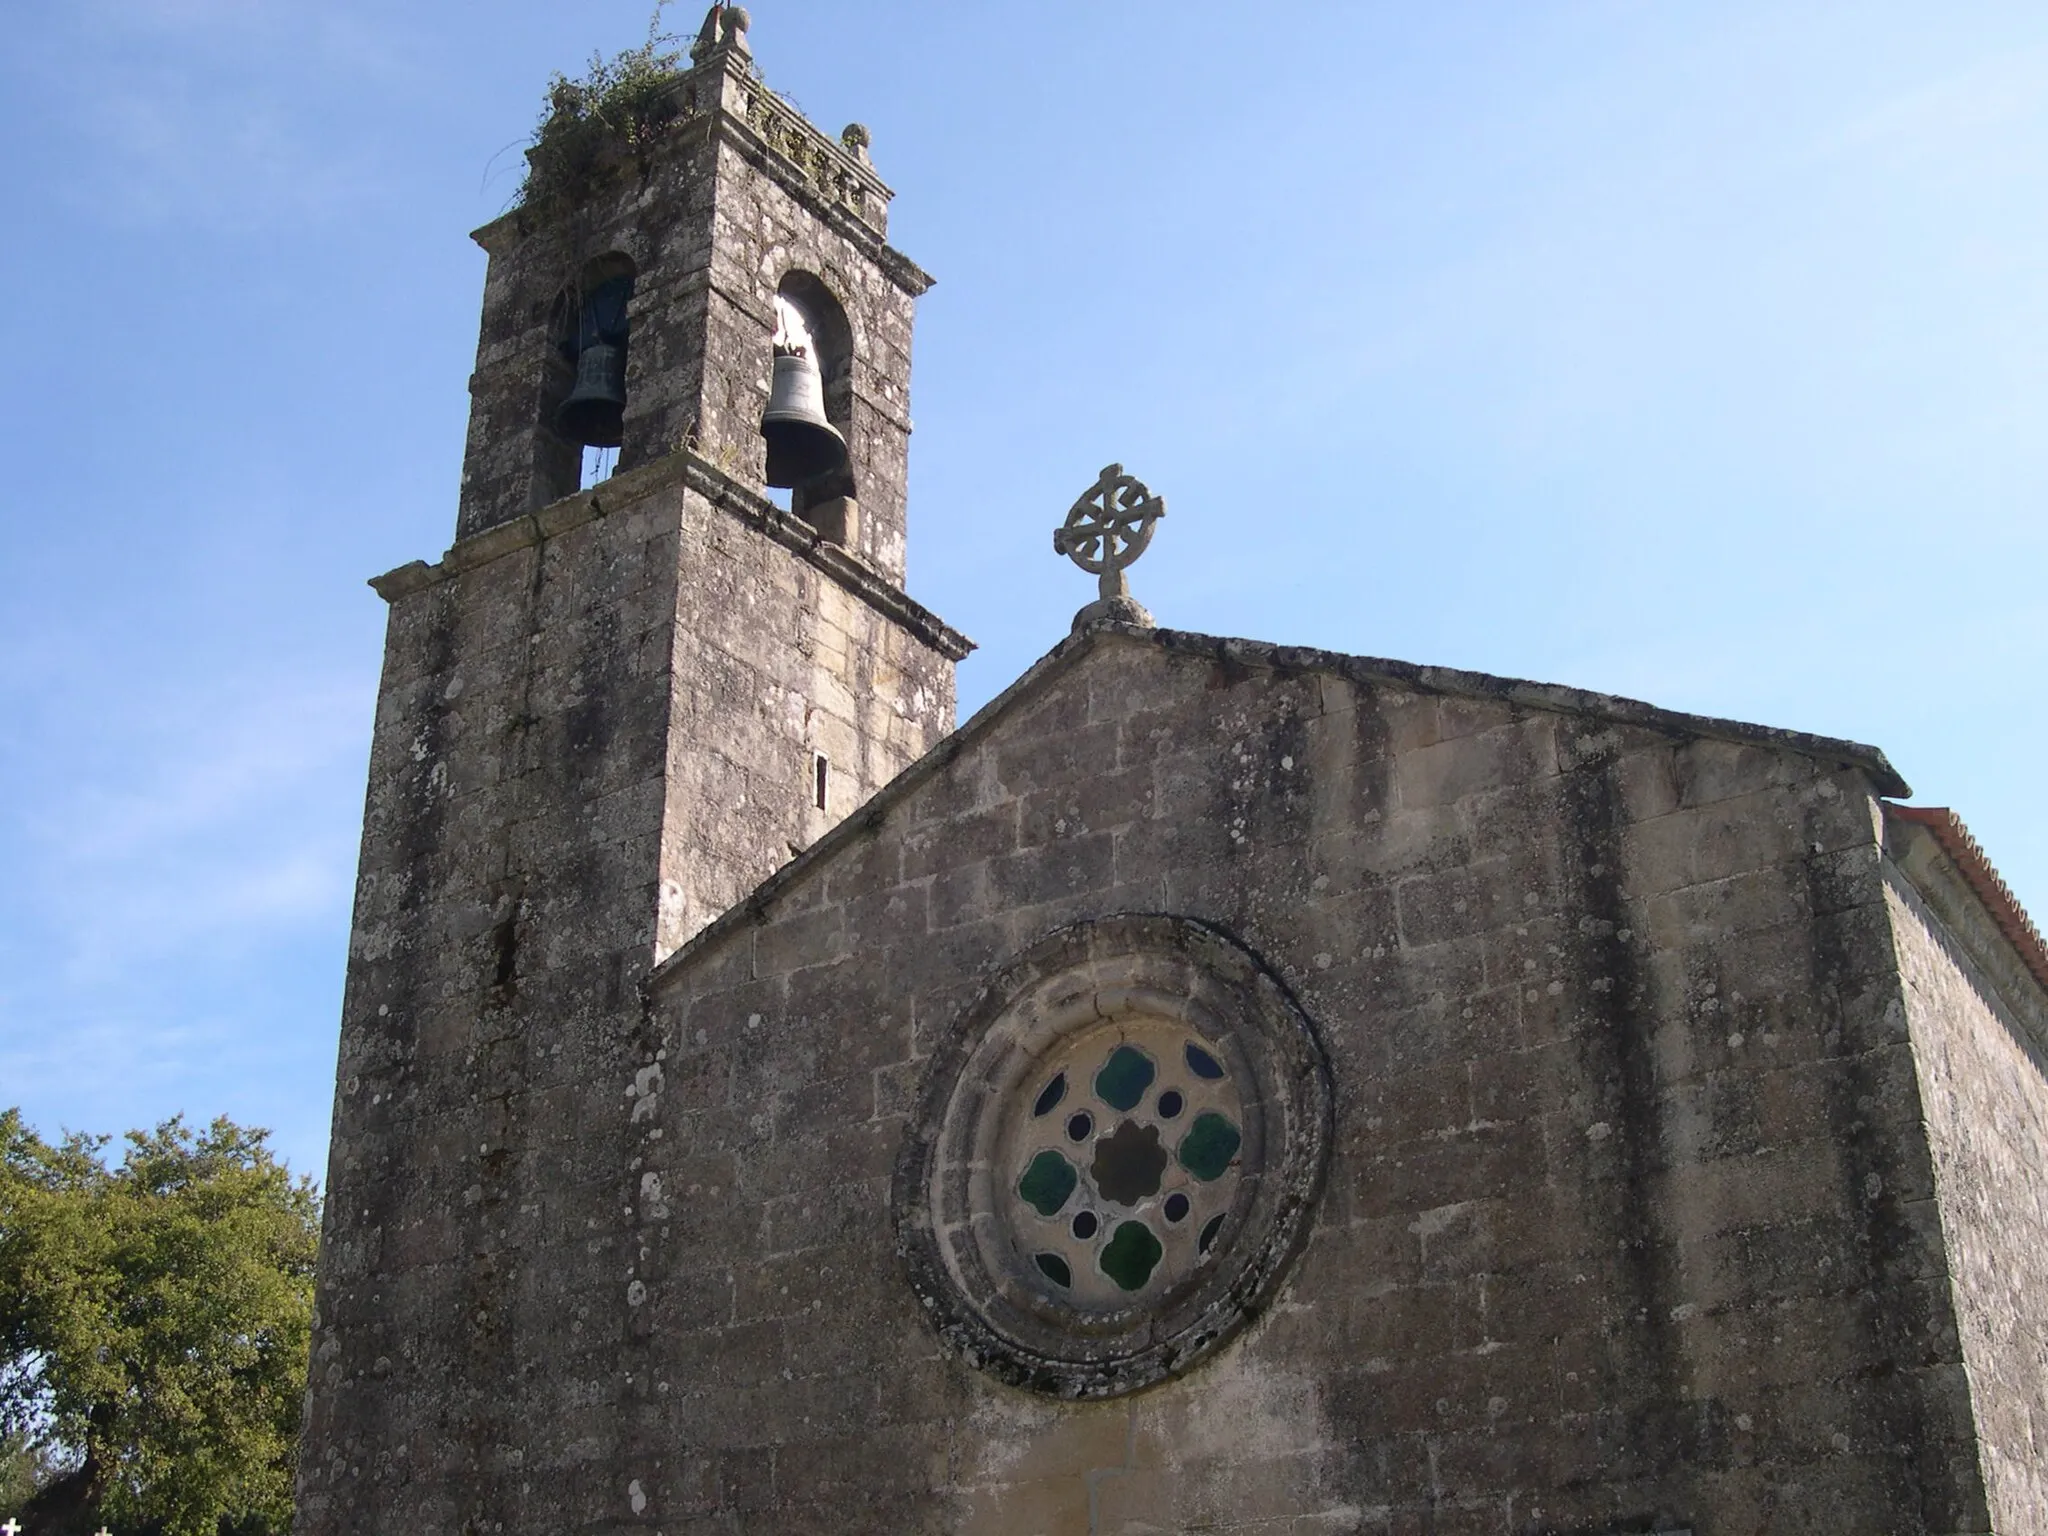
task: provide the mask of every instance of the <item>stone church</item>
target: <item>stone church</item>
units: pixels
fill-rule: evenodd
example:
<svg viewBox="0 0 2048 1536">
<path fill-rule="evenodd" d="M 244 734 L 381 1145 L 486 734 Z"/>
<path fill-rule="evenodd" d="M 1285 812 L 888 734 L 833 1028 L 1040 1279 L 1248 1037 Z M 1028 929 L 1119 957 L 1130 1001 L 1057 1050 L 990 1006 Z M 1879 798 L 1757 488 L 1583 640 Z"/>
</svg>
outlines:
<svg viewBox="0 0 2048 1536">
<path fill-rule="evenodd" d="M 762 83 L 738 8 L 721 7 L 660 99 L 560 185 L 477 232 L 490 257 L 455 544 L 374 582 L 390 609 L 349 962 L 297 1529 L 305 1536 L 525 1533 L 1352 1533 L 1454 1536 L 2048 1534 L 2048 949 L 1953 814 L 1919 807 L 1876 749 L 1559 687 L 1155 628 L 1118 583 L 1159 504 L 1112 469 L 1061 539 L 1103 572 L 1104 596 L 1040 662 L 956 728 L 953 670 L 970 643 L 905 592 L 909 364 L 914 303 L 932 280 L 886 240 L 889 199 L 858 126 L 828 137 Z M 584 489 L 585 448 L 617 448 L 616 473 Z M 590 105 L 563 89 L 550 131 L 575 129 Z"/>
</svg>

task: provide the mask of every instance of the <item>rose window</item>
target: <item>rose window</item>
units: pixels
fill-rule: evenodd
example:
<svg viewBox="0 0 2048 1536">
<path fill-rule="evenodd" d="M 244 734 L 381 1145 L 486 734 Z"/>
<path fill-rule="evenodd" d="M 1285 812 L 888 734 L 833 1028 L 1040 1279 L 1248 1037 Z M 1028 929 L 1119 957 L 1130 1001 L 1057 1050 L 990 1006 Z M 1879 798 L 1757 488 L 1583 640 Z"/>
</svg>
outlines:
<svg viewBox="0 0 2048 1536">
<path fill-rule="evenodd" d="M 1056 929 L 992 975 L 939 1043 L 899 1166 L 893 1201 L 907 1274 L 943 1339 L 970 1363 L 1017 1385 L 1065 1397 L 1116 1396 L 1190 1369 L 1268 1305 L 1305 1238 L 1327 1156 L 1331 1107 L 1327 1064 L 1311 1026 L 1276 977 L 1230 937 L 1191 919 L 1126 913 Z"/>
<path fill-rule="evenodd" d="M 1243 1111 L 1236 1088 L 1216 1049 L 1170 1021 L 1127 1020 L 1073 1037 L 1049 1062 L 1027 1112 L 1016 1120 L 1007 1163 L 1016 1171 L 1006 1225 L 1020 1256 L 1060 1298 L 1090 1309 L 1122 1307 L 1187 1275 L 1213 1251 L 1228 1220 L 1238 1183 Z"/>
</svg>

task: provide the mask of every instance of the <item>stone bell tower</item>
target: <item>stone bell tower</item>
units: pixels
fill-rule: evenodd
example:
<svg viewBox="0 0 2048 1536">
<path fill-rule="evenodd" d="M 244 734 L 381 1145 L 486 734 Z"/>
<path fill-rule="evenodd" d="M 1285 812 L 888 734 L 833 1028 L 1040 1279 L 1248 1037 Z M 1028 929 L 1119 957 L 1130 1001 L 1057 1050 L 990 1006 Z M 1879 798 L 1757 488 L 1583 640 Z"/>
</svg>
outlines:
<svg viewBox="0 0 2048 1536">
<path fill-rule="evenodd" d="M 865 129 L 827 137 L 762 82 L 748 50 L 745 12 L 719 6 L 684 66 L 645 79 L 626 106 L 561 87 L 522 204 L 475 234 L 489 257 L 456 541 L 436 565 L 412 562 L 372 582 L 390 606 L 347 980 L 298 1520 L 301 1532 L 517 1530 L 522 1484 L 574 1476 L 573 1441 L 643 1410 L 647 1383 L 607 1372 L 613 1324 L 587 1323 L 590 1294 L 615 1292 L 636 1263 L 610 1191 L 634 1154 L 620 1095 L 647 1071 L 640 983 L 658 961 L 858 806 L 954 727 L 954 664 L 971 645 L 904 593 L 909 360 L 914 301 L 931 280 L 885 240 L 889 192 L 869 162 Z M 572 1355 L 606 1388 L 570 1422 L 532 1423 L 527 1398 Z M 799 444 L 788 510 L 768 498 L 770 384 L 788 374 L 772 426 Z M 616 473 L 583 488 L 583 445 L 616 445 Z"/>
</svg>

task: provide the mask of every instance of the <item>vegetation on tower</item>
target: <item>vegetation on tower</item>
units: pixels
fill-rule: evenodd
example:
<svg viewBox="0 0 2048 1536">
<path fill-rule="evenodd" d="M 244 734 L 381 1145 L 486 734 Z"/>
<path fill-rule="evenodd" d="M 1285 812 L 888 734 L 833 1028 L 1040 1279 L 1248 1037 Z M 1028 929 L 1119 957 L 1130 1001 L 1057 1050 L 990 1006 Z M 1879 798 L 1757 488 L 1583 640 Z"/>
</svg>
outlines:
<svg viewBox="0 0 2048 1536">
<path fill-rule="evenodd" d="M 666 0 L 659 0 L 650 19 L 646 42 L 610 56 L 594 52 L 583 74 L 573 78 L 558 72 L 551 77 L 546 105 L 527 152 L 528 172 L 519 195 L 519 206 L 544 213 L 570 200 L 597 175 L 624 158 L 642 154 L 687 115 L 675 85 L 690 65 L 706 51 L 706 36 L 700 36 L 694 46 L 683 36 L 663 29 Z M 714 6 L 705 26 L 706 35 L 715 38 L 722 6 Z"/>
</svg>

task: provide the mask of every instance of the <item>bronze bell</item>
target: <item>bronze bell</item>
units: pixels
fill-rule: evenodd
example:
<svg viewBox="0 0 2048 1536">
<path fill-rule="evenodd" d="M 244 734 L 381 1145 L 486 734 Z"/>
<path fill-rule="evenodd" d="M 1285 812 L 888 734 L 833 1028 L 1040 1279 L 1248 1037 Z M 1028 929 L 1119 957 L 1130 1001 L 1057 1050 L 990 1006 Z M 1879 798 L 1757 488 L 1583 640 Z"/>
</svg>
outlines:
<svg viewBox="0 0 2048 1536">
<path fill-rule="evenodd" d="M 601 341 L 584 346 L 578 354 L 574 387 L 556 412 L 556 433 L 567 441 L 595 447 L 618 447 L 622 440 L 625 393 L 626 348 Z"/>
<path fill-rule="evenodd" d="M 827 473 L 845 470 L 849 456 L 844 438 L 827 420 L 824 409 L 822 382 L 815 363 L 803 353 L 791 352 L 775 356 L 769 403 L 761 421 L 761 432 L 767 443 L 766 484 L 774 488 L 794 488 Z"/>
</svg>

